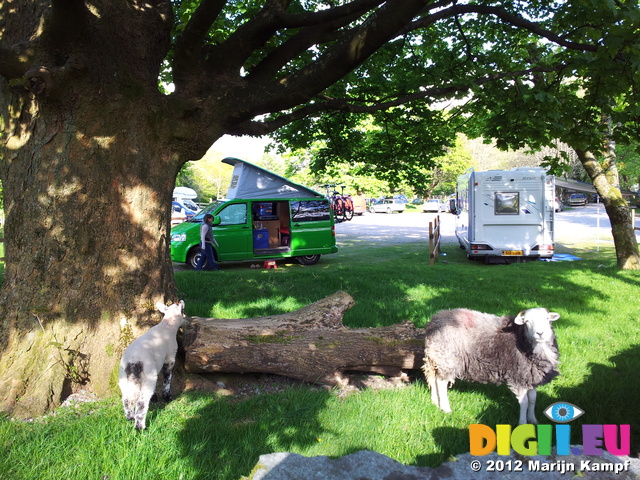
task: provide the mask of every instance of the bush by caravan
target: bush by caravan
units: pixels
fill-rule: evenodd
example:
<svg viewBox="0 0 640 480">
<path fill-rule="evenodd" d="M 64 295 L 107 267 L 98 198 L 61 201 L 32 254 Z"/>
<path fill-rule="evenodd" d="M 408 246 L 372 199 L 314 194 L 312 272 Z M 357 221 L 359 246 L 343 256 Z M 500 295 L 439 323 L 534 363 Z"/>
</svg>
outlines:
<svg viewBox="0 0 640 480">
<path fill-rule="evenodd" d="M 543 168 L 517 168 L 512 170 L 497 170 L 477 172 L 472 169 L 458 177 L 456 197 L 456 235 L 461 248 L 465 249 L 469 259 L 481 259 L 488 263 L 511 263 L 543 258 L 551 258 L 554 253 L 554 204 L 555 178 L 546 174 Z"/>
</svg>

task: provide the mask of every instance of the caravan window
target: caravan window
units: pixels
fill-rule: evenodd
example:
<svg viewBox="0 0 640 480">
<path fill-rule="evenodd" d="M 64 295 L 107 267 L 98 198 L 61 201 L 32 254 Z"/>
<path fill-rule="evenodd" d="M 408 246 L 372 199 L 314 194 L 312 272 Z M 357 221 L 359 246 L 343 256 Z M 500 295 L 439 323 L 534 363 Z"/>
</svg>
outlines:
<svg viewBox="0 0 640 480">
<path fill-rule="evenodd" d="M 519 192 L 496 192 L 495 194 L 494 211 L 496 215 L 519 215 Z"/>
<path fill-rule="evenodd" d="M 304 201 L 291 201 L 291 215 L 294 222 L 316 221 L 323 220 L 330 220 L 330 211 L 329 202 L 326 200 L 306 200 Z"/>
</svg>

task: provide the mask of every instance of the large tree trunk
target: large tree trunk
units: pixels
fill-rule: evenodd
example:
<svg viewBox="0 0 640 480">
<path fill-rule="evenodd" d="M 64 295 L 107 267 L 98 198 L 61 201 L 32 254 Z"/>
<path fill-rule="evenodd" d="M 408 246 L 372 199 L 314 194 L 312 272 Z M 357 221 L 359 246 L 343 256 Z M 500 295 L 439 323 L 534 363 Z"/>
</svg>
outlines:
<svg viewBox="0 0 640 480">
<path fill-rule="evenodd" d="M 333 385 L 345 381 L 342 373 L 350 371 L 373 372 L 396 377 L 404 370 L 416 370 L 421 367 L 424 354 L 424 332 L 420 331 L 409 321 L 388 327 L 356 329 L 345 328 L 341 320 L 344 312 L 354 304 L 353 298 L 343 291 L 332 295 L 294 312 L 275 316 L 229 320 L 192 317 L 184 325 L 185 368 L 188 372 L 199 373 L 225 372 L 240 373 L 271 373 L 309 382 Z"/>
<path fill-rule="evenodd" d="M 7 222 L 4 230 L 6 266 L 0 300 L 0 349 L 0 407 L 21 416 L 38 413 L 56 404 L 72 383 L 91 382 L 97 393 L 105 393 L 117 359 L 121 317 L 136 322 L 149 320 L 155 300 L 175 299 L 169 249 L 169 209 L 176 168 L 163 159 L 162 145 L 155 145 L 146 133 L 145 109 L 136 102 L 126 101 L 106 109 L 97 103 L 90 103 L 58 113 L 33 98 L 19 105 L 19 119 L 11 126 L 8 141 L 21 143 L 21 149 L 5 152 L 2 176 Z M 2 98 L 12 98 L 6 87 Z M 84 357 L 83 367 L 73 364 Z M 122 118 L 129 118 L 125 127 Z"/>
<path fill-rule="evenodd" d="M 120 321 L 125 318 L 134 330 L 152 318 L 154 302 L 176 299 L 169 250 L 171 196 L 176 174 L 183 162 L 167 125 L 176 120 L 166 113 L 168 101 L 157 89 L 158 67 L 166 53 L 171 23 L 141 9 L 137 18 L 123 2 L 117 4 L 129 10 L 121 18 L 129 23 L 104 23 L 74 2 L 57 2 L 58 15 L 45 15 L 44 30 L 32 65 L 41 65 L 24 74 L 29 84 L 10 84 L 0 76 L 1 175 L 4 191 L 6 222 L 4 233 L 6 265 L 0 299 L 0 408 L 21 417 L 37 415 L 57 405 L 76 386 L 90 383 L 95 393 L 106 394 L 115 384 L 119 354 L 127 340 L 121 336 Z M 40 21 L 35 9 L 13 14 L 4 34 L 17 45 L 30 22 Z M 148 22 L 136 40 L 137 26 Z"/>
<path fill-rule="evenodd" d="M 617 260 L 618 267 L 627 270 L 640 270 L 640 255 L 629 208 L 621 193 L 619 186 L 618 174 L 613 146 L 609 145 L 605 152 L 605 159 L 602 164 L 592 152 L 576 149 L 575 150 L 581 163 L 592 181 L 595 188 L 602 200 L 611 224 Z"/>
</svg>

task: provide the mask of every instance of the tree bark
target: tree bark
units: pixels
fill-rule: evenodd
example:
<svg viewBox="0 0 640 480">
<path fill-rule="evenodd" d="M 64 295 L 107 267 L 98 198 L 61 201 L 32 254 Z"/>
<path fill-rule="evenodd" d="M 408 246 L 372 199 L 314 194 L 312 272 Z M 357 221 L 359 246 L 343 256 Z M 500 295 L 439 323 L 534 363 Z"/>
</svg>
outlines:
<svg viewBox="0 0 640 480">
<path fill-rule="evenodd" d="M 341 291 L 294 312 L 275 316 L 230 320 L 193 317 L 187 320 L 184 326 L 183 344 L 185 352 L 185 369 L 192 373 L 228 372 L 233 373 L 268 373 L 281 375 L 308 382 L 332 385 L 344 383 L 343 373 L 350 371 L 372 372 L 397 377 L 404 370 L 416 370 L 421 367 L 424 354 L 424 334 L 409 321 L 388 327 L 361 329 L 346 328 L 342 322 L 343 313 L 354 304 L 352 297 Z"/>
<path fill-rule="evenodd" d="M 148 137 L 149 104 L 156 103 L 152 97 L 145 97 L 144 105 L 130 99 L 104 106 L 87 102 L 61 111 L 51 108 L 49 99 L 40 100 L 16 95 L 5 86 L 2 97 L 11 101 L 18 114 L 5 133 L 9 142 L 21 143 L 20 151 L 5 150 L 2 178 L 7 216 L 4 233 L 6 265 L 0 299 L 0 408 L 23 417 L 41 413 L 57 405 L 78 383 L 91 382 L 95 392 L 104 396 L 113 386 L 113 373 L 117 363 L 117 352 L 121 344 L 119 322 L 123 317 L 136 324 L 150 321 L 155 301 L 175 300 L 176 295 L 169 252 L 169 207 L 177 165 L 170 162 L 162 143 Z M 81 377 L 73 373 L 79 366 L 72 363 L 84 357 Z M 121 124 L 123 116 L 132 120 L 125 130 Z"/>
<path fill-rule="evenodd" d="M 640 255 L 634 229 L 630 210 L 620 191 L 618 177 L 618 172 L 615 160 L 615 152 L 611 146 L 605 150 L 605 161 L 601 164 L 593 153 L 585 150 L 575 149 L 581 163 L 591 179 L 596 190 L 602 200 L 611 224 L 618 267 L 625 270 L 640 270 Z"/>
<path fill-rule="evenodd" d="M 133 330 L 151 321 L 156 301 L 176 300 L 169 250 L 171 196 L 176 174 L 185 160 L 179 153 L 172 130 L 177 117 L 164 114 L 171 104 L 157 89 L 158 68 L 169 46 L 170 19 L 114 1 L 110 14 L 122 14 L 123 25 L 112 24 L 86 10 L 83 2 L 39 2 L 19 13 L 9 12 L 11 5 L 0 4 L 0 15 L 6 20 L 0 27 L 3 45 L 26 45 L 23 57 L 30 59 L 23 72 L 0 72 L 0 158 L 6 220 L 4 228 L 6 266 L 0 296 L 0 409 L 21 417 L 39 415 L 59 404 L 73 389 L 89 383 L 96 394 L 105 395 L 116 387 L 118 355 L 127 342 L 120 329 L 120 319 L 126 319 Z M 38 42 L 25 42 L 25 34 L 39 30 Z"/>
</svg>

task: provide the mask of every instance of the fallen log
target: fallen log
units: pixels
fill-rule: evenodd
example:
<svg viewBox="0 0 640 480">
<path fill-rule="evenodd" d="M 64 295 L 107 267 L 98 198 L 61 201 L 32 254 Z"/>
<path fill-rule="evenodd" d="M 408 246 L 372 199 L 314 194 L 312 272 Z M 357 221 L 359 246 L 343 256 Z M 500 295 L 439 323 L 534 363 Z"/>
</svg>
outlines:
<svg viewBox="0 0 640 480">
<path fill-rule="evenodd" d="M 354 329 L 345 327 L 342 321 L 343 315 L 355 302 L 348 293 L 341 291 L 293 312 L 279 315 L 245 319 L 220 319 L 189 317 L 183 326 L 184 332 L 182 341 L 185 352 L 185 368 L 187 372 L 198 373 L 228 372 L 235 373 L 272 373 L 308 382 L 329 385 L 343 384 L 345 380 L 342 373 L 352 371 L 369 372 L 392 376 L 400 376 L 403 370 L 416 370 L 421 367 L 424 354 L 424 333 L 408 321 L 387 327 Z"/>
</svg>

